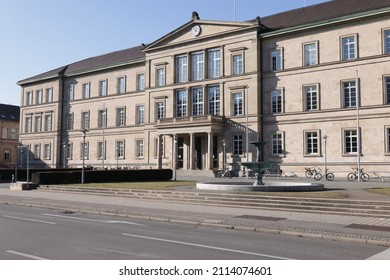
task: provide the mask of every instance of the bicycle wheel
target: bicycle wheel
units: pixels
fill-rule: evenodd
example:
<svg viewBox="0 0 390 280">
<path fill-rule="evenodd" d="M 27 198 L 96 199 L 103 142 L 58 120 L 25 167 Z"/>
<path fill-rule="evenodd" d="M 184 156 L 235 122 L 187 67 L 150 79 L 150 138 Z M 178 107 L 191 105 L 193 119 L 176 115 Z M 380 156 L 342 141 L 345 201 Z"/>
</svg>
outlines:
<svg viewBox="0 0 390 280">
<path fill-rule="evenodd" d="M 307 178 L 311 178 L 313 174 L 312 173 L 310 170 L 306 170 L 305 175 Z"/>
<path fill-rule="evenodd" d="M 335 177 L 333 173 L 327 173 L 326 178 L 328 181 L 333 181 Z"/>
<path fill-rule="evenodd" d="M 368 174 L 366 173 L 362 173 L 361 175 L 361 179 L 364 181 L 368 181 L 370 178 Z"/>
<path fill-rule="evenodd" d="M 349 173 L 347 176 L 348 180 L 351 181 L 355 181 L 357 177 L 355 173 Z"/>
<path fill-rule="evenodd" d="M 227 170 L 225 174 L 226 178 L 231 179 L 232 177 L 230 172 L 228 171 Z"/>
<path fill-rule="evenodd" d="M 322 176 L 322 174 L 321 173 L 317 173 L 314 175 L 314 179 L 317 181 L 321 180 Z"/>
<path fill-rule="evenodd" d="M 217 176 L 219 178 L 221 178 L 223 175 L 223 171 L 218 171 Z"/>
</svg>

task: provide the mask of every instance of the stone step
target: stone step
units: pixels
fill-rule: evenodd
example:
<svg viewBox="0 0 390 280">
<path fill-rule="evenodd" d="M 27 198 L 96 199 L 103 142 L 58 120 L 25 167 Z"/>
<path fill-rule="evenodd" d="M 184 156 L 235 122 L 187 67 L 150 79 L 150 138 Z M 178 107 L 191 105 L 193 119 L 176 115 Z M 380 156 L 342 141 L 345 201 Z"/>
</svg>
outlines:
<svg viewBox="0 0 390 280">
<path fill-rule="evenodd" d="M 67 186 L 50 186 L 46 187 L 40 187 L 38 191 L 53 191 L 79 193 L 100 195 L 115 196 L 149 200 L 156 200 L 183 203 L 224 206 L 229 207 L 243 207 L 248 208 L 288 210 L 333 213 L 341 213 L 353 215 L 384 217 L 390 217 L 390 202 L 382 201 L 370 201 L 352 200 L 330 199 L 298 198 L 255 195 L 206 193 L 151 190 L 103 188 L 75 187 Z"/>
</svg>

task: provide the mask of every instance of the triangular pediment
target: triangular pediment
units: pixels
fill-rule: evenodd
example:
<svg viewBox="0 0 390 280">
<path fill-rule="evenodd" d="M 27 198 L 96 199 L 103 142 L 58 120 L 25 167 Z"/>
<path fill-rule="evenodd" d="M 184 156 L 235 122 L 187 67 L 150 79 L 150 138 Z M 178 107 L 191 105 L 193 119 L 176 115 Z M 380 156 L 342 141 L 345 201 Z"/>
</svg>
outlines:
<svg viewBox="0 0 390 280">
<path fill-rule="evenodd" d="M 223 36 L 233 32 L 242 32 L 243 29 L 250 29 L 258 26 L 260 24 L 257 22 L 239 22 L 217 21 L 210 21 L 204 20 L 194 19 L 153 42 L 147 46 L 144 50 L 146 52 L 167 47 L 171 47 L 182 44 L 186 44 L 200 40 L 211 39 L 214 37 Z"/>
</svg>

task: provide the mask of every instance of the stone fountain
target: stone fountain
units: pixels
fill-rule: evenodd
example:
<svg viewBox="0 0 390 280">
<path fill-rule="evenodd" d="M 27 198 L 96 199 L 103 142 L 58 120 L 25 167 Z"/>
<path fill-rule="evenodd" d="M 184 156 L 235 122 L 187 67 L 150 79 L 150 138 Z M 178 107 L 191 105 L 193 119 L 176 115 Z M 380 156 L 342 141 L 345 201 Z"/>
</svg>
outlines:
<svg viewBox="0 0 390 280">
<path fill-rule="evenodd" d="M 288 191 L 292 192 L 313 191 L 320 191 L 324 189 L 324 185 L 320 183 L 287 182 L 282 180 L 278 180 L 273 182 L 268 182 L 264 185 L 263 179 L 263 175 L 266 170 L 273 168 L 274 164 L 267 162 L 262 162 L 260 152 L 265 144 L 265 142 L 258 141 L 250 143 L 255 147 L 256 147 L 257 151 L 256 161 L 252 162 L 241 163 L 241 165 L 247 168 L 252 169 L 255 173 L 256 181 L 252 184 L 246 182 L 238 181 L 234 182 L 234 180 L 227 182 L 225 181 L 221 182 L 217 181 L 207 182 L 199 182 L 196 184 L 196 188 L 201 190 L 224 191 L 234 191 L 232 192 L 241 191 L 248 192 L 252 191 L 275 192 L 284 192 Z"/>
<path fill-rule="evenodd" d="M 261 156 L 260 152 L 262 148 L 266 143 L 264 142 L 259 141 L 255 142 L 251 142 L 251 145 L 255 146 L 257 151 L 256 161 L 254 162 L 250 162 L 242 163 L 240 164 L 248 169 L 252 169 L 255 173 L 256 181 L 252 184 L 255 186 L 264 185 L 263 180 L 263 175 L 266 170 L 271 169 L 274 165 L 275 164 L 265 162 L 261 162 Z"/>
</svg>

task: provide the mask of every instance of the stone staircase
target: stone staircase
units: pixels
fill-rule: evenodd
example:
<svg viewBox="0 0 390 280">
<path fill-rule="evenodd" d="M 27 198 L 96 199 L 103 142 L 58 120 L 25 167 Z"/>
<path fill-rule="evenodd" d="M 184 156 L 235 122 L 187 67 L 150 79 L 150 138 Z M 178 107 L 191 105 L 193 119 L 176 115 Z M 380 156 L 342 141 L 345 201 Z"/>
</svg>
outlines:
<svg viewBox="0 0 390 280">
<path fill-rule="evenodd" d="M 186 191 L 167 191 L 153 190 L 109 188 L 75 187 L 69 186 L 46 186 L 39 187 L 37 191 L 49 191 L 108 196 L 128 197 L 134 199 L 142 199 L 152 201 L 157 201 L 214 206 L 244 208 L 274 210 L 331 214 L 338 214 L 356 216 L 386 218 L 390 218 L 390 202 L 384 201 L 357 200 L 339 199 L 325 199 L 305 198 L 266 196 L 258 193 L 254 194 L 239 194 L 208 192 Z"/>
</svg>

